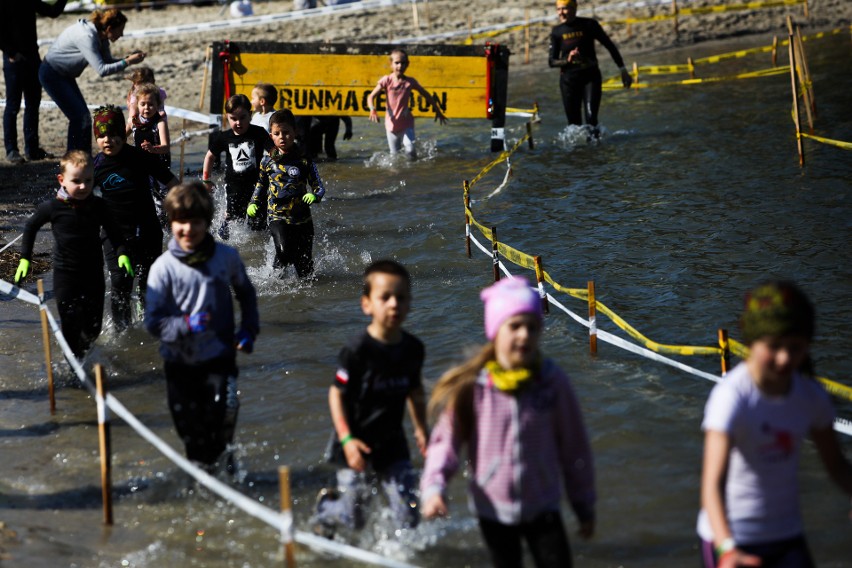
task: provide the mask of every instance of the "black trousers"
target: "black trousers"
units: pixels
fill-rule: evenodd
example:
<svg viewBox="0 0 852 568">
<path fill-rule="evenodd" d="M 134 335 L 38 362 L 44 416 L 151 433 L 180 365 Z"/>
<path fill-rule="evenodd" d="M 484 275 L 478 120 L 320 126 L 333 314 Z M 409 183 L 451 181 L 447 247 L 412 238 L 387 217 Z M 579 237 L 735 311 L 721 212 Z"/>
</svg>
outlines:
<svg viewBox="0 0 852 568">
<path fill-rule="evenodd" d="M 209 466 L 214 465 L 233 440 L 239 404 L 236 394 L 236 381 L 238 372 L 234 358 L 226 357 L 214 359 L 193 365 L 166 361 L 164 367 L 167 383 L 168 405 L 178 434 L 184 444 L 188 459 Z"/>
<path fill-rule="evenodd" d="M 570 546 L 559 511 L 544 513 L 531 521 L 517 525 L 506 525 L 499 522 L 481 518 L 479 520 L 480 528 L 491 555 L 493 565 L 497 568 L 520 568 L 522 564 L 522 539 L 526 540 L 537 568 L 571 568 L 572 562 Z"/>
<path fill-rule="evenodd" d="M 232 182 L 225 184 L 226 206 L 226 211 L 225 222 L 242 219 L 246 219 L 250 229 L 258 231 L 266 228 L 267 220 L 267 205 L 264 199 L 258 207 L 257 214 L 253 217 L 247 217 L 247 209 L 254 191 L 254 182 L 245 184 Z"/>
<path fill-rule="evenodd" d="M 289 224 L 281 220 L 269 221 L 269 230 L 272 236 L 275 250 L 275 257 L 273 268 L 282 269 L 290 264 L 294 265 L 298 276 L 302 278 L 311 276 L 314 268 L 312 254 L 312 249 L 314 234 L 314 228 L 312 220 L 299 224 Z"/>
<path fill-rule="evenodd" d="M 586 124 L 593 127 L 598 125 L 598 112 L 600 107 L 602 95 L 602 78 L 598 66 L 587 69 L 565 72 L 560 75 L 560 89 L 565 113 L 569 124 L 574 125 L 582 125 L 584 117 Z"/>
<path fill-rule="evenodd" d="M 102 267 L 98 267 L 90 273 L 75 271 L 54 270 L 54 295 L 56 299 L 62 333 L 74 354 L 78 359 L 82 358 L 100 334 L 102 326 L 105 286 Z"/>
<path fill-rule="evenodd" d="M 134 236 L 126 240 L 126 247 L 135 272 L 135 277 L 129 276 L 124 268 L 118 267 L 118 255 L 109 240 L 102 235 L 102 240 L 105 260 L 110 274 L 111 287 L 110 302 L 114 324 L 117 330 L 122 331 L 132 324 L 132 311 L 131 296 L 134 285 L 134 280 L 138 280 L 138 295 L 143 311 L 145 306 L 145 296 L 147 289 L 147 277 L 151 266 L 162 252 L 162 233 L 158 224 L 156 230 L 151 230 L 138 236 Z"/>
</svg>

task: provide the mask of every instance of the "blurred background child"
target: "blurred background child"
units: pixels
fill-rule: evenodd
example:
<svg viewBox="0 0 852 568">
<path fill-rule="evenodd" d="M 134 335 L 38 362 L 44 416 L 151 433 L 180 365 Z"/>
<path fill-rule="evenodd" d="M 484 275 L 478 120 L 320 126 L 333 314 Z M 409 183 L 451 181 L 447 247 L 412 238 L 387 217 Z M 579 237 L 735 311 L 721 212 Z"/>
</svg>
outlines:
<svg viewBox="0 0 852 568">
<path fill-rule="evenodd" d="M 435 387 L 429 403 L 431 416 L 440 416 L 430 438 L 421 484 L 422 514 L 427 518 L 448 515 L 445 493 L 449 480 L 464 462 L 460 449 L 467 445 L 471 471 L 469 486 L 470 500 L 495 567 L 522 566 L 522 540 L 526 540 L 537 567 L 563 568 L 572 566 L 571 551 L 560 513 L 560 499 L 564 491 L 579 520 L 581 537 L 591 538 L 595 524 L 595 490 L 593 460 L 578 401 L 567 376 L 554 361 L 543 357 L 538 347 L 543 328 L 541 300 L 522 277 L 501 280 L 480 293 L 485 306 L 485 331 L 489 342 L 473 358 L 442 375 Z"/>
<path fill-rule="evenodd" d="M 135 119 L 138 115 L 137 98 L 137 90 L 139 86 L 147 84 L 156 85 L 154 72 L 149 66 L 139 66 L 131 71 L 128 76 L 131 81 L 131 85 L 126 98 L 126 102 L 129 114 L 128 125 L 128 135 Z M 159 96 L 159 101 L 158 112 L 164 119 L 166 115 L 165 106 L 165 102 L 167 94 L 164 88 L 158 86 Z"/>
<path fill-rule="evenodd" d="M 251 124 L 263 127 L 268 133 L 270 129 L 269 119 L 274 111 L 274 107 L 277 101 L 277 91 L 273 84 L 258 82 L 251 92 L 251 105 L 254 113 L 251 119 Z"/>
</svg>

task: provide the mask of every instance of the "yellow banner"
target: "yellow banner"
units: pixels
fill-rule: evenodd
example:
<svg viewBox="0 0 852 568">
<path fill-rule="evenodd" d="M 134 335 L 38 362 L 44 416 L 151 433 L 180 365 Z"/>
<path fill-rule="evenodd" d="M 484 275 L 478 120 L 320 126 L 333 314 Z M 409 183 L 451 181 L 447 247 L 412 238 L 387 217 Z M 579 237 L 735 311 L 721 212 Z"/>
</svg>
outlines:
<svg viewBox="0 0 852 568">
<path fill-rule="evenodd" d="M 367 97 L 382 76 L 390 73 L 387 54 L 261 53 L 242 52 L 232 66 L 233 93 L 250 96 L 252 88 L 259 82 L 272 83 L 278 91 L 279 99 L 274 108 L 288 108 L 296 114 L 327 115 L 368 116 Z M 487 118 L 486 56 L 410 55 L 410 74 L 431 94 L 436 98 L 448 118 Z M 414 92 L 412 112 L 415 116 L 434 116 L 434 111 L 425 99 Z M 376 100 L 376 108 L 381 116 L 386 107 L 383 93 Z"/>
</svg>

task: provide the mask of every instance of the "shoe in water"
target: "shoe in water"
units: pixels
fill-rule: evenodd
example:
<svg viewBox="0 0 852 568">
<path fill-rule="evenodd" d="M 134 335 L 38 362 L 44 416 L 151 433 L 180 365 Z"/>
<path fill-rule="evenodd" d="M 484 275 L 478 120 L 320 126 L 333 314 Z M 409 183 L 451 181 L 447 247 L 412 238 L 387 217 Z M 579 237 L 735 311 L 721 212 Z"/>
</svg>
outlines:
<svg viewBox="0 0 852 568">
<path fill-rule="evenodd" d="M 218 229 L 217 233 L 220 238 L 225 241 L 229 240 L 229 225 L 227 221 L 222 223 Z"/>
<path fill-rule="evenodd" d="M 17 165 L 25 163 L 25 159 L 17 150 L 13 150 L 7 154 L 6 160 L 11 163 Z"/>
<path fill-rule="evenodd" d="M 335 488 L 323 488 L 318 493 L 316 500 L 316 513 L 311 520 L 311 528 L 313 533 L 324 538 L 333 539 L 336 532 L 336 528 L 334 524 L 326 520 L 323 520 L 323 514 L 324 504 L 331 502 L 336 501 L 340 498 L 340 494 Z"/>
</svg>

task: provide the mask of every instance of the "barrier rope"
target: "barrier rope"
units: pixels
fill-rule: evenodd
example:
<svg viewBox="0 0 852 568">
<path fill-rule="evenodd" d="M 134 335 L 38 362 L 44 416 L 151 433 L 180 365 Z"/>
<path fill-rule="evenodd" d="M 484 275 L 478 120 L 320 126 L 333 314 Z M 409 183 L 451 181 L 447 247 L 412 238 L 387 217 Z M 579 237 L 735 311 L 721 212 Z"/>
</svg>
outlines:
<svg viewBox="0 0 852 568">
<path fill-rule="evenodd" d="M 817 142 L 841 148 L 847 150 L 852 150 L 852 142 L 843 141 L 826 138 L 819 136 L 801 132 L 800 135 L 801 137 L 811 139 Z"/>
<path fill-rule="evenodd" d="M 693 78 L 676 81 L 669 81 L 657 83 L 652 83 L 634 82 L 630 88 L 635 89 L 664 87 L 675 86 L 682 86 L 738 80 L 767 77 L 789 73 L 790 66 L 780 66 L 772 68 L 741 73 L 733 75 L 702 78 Z M 603 90 L 619 90 L 623 88 L 620 77 L 608 79 L 602 86 Z"/>
<path fill-rule="evenodd" d="M 59 324 L 43 300 L 31 292 L 0 279 L 0 294 L 35 305 L 46 313 L 51 330 L 66 360 L 81 383 L 95 398 L 99 409 L 103 404 L 110 409 L 139 435 L 185 472 L 205 487 L 250 515 L 275 528 L 281 536 L 281 543 L 297 542 L 313 549 L 379 566 L 394 568 L 415 568 L 413 565 L 383 557 L 377 554 L 301 531 L 294 531 L 292 511 L 274 511 L 224 483 L 196 466 L 158 436 L 146 426 L 115 397 L 110 393 L 101 398 L 80 363 L 73 354 L 63 335 Z"/>
<path fill-rule="evenodd" d="M 685 356 L 722 356 L 722 348 L 713 346 L 673 345 L 659 343 L 648 338 L 607 306 L 595 299 L 595 308 L 609 318 L 615 325 L 641 344 L 646 352 L 658 354 L 664 353 Z M 497 253 L 508 261 L 523 268 L 535 271 L 536 267 L 535 257 L 501 242 L 496 241 Z M 471 234 L 469 227 L 474 226 L 488 241 L 495 242 L 492 230 L 476 220 L 471 207 L 464 205 L 467 220 L 466 235 L 489 257 L 493 256 L 493 251 L 482 246 Z M 500 156 L 482 169 L 467 185 L 469 191 L 494 167 L 505 160 L 508 164 L 511 156 L 530 135 L 526 134 L 509 150 L 502 152 Z M 567 288 L 555 281 L 547 271 L 542 270 L 543 280 L 557 290 L 575 298 L 588 302 L 588 289 Z M 823 385 L 829 393 L 852 402 L 852 387 L 821 377 L 816 377 Z M 743 359 L 748 356 L 749 348 L 734 339 L 729 340 L 731 353 Z M 572 314 L 573 318 L 587 327 L 591 325 L 588 321 Z M 497 189 L 502 189 L 508 179 L 508 175 Z M 500 264 L 499 265 L 508 274 L 507 270 Z M 847 433 L 852 434 L 851 427 Z M 498 191 L 494 190 L 489 197 Z"/>
</svg>

